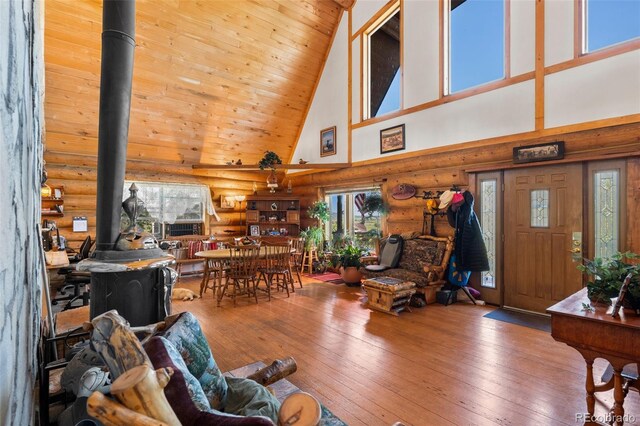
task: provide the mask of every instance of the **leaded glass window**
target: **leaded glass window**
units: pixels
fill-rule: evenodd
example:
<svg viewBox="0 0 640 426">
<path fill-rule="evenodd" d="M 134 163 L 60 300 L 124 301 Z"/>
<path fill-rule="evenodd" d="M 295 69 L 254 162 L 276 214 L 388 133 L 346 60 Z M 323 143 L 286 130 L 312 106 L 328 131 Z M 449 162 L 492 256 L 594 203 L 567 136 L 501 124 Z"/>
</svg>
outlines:
<svg viewBox="0 0 640 426">
<path fill-rule="evenodd" d="M 606 170 L 594 173 L 594 227 L 595 257 L 609 257 L 618 251 L 619 229 L 619 170 Z"/>
<path fill-rule="evenodd" d="M 486 246 L 490 269 L 481 273 L 481 287 L 496 288 L 496 261 L 497 205 L 496 195 L 497 189 L 497 179 L 490 180 L 485 180 L 481 182 L 481 225 L 483 238 Z"/>
<path fill-rule="evenodd" d="M 549 227 L 549 190 L 546 189 L 531 190 L 531 227 Z"/>
</svg>

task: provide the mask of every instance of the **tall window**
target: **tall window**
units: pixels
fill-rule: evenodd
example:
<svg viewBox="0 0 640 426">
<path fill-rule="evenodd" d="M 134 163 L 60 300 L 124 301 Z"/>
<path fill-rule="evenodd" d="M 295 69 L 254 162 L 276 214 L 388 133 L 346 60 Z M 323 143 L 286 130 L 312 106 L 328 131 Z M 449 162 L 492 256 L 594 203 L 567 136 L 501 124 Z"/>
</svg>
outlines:
<svg viewBox="0 0 640 426">
<path fill-rule="evenodd" d="M 326 200 L 330 206 L 331 216 L 327 231 L 327 239 L 334 243 L 342 241 L 345 237 L 364 248 L 372 249 L 374 240 L 381 236 L 381 213 L 377 207 L 382 205 L 382 200 L 379 188 L 365 188 L 327 194 Z"/>
<path fill-rule="evenodd" d="M 619 177 L 619 170 L 614 169 L 612 170 L 603 170 L 595 172 L 593 176 L 594 224 L 594 243 L 595 257 L 610 257 L 618 251 L 619 243 L 619 221 L 620 209 L 619 202 L 620 198 Z"/>
<path fill-rule="evenodd" d="M 481 272 L 481 286 L 491 288 L 496 288 L 496 246 L 497 224 L 497 179 L 489 179 L 481 182 L 481 205 L 482 207 L 480 217 L 483 238 L 486 246 L 490 269 L 489 271 Z"/>
<path fill-rule="evenodd" d="M 640 37 L 640 2 L 636 0 L 583 0 L 583 52 L 590 52 Z"/>
<path fill-rule="evenodd" d="M 368 57 L 365 61 L 366 66 L 364 79 L 367 83 L 365 113 L 365 118 L 372 118 L 400 109 L 401 92 L 400 87 L 400 67 L 401 63 L 400 52 L 401 23 L 399 9 L 396 9 L 373 25 L 371 29 L 365 35 L 366 47 L 365 51 Z"/>
<path fill-rule="evenodd" d="M 486 83 L 504 78 L 505 74 L 505 7 L 504 0 L 449 0 L 448 29 L 448 69 L 444 76 L 448 76 L 448 93 L 453 93 Z"/>
</svg>

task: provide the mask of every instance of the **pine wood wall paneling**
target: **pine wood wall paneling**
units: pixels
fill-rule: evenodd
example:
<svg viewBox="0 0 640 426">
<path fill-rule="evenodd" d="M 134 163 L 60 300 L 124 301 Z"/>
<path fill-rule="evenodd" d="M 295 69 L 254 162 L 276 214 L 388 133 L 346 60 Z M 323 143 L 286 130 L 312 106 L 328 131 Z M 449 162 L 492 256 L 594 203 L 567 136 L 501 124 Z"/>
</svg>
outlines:
<svg viewBox="0 0 640 426">
<path fill-rule="evenodd" d="M 274 150 L 283 158 L 289 157 L 314 85 L 317 79 L 342 9 L 335 3 L 317 0 L 303 0 L 299 2 L 277 1 L 267 3 L 248 1 L 224 2 L 140 2 L 137 6 L 136 50 L 130 132 L 131 158 L 155 158 L 154 155 L 187 164 L 203 162 L 220 163 L 241 158 L 246 163 L 257 162 L 267 148 Z M 69 2 L 52 0 L 46 3 L 47 107 L 48 132 L 85 137 L 97 137 L 101 3 L 90 1 Z M 83 150 L 83 146 L 66 146 L 75 152 Z M 53 141 L 50 149 L 64 150 Z M 72 29 L 67 22 L 75 22 Z"/>
</svg>

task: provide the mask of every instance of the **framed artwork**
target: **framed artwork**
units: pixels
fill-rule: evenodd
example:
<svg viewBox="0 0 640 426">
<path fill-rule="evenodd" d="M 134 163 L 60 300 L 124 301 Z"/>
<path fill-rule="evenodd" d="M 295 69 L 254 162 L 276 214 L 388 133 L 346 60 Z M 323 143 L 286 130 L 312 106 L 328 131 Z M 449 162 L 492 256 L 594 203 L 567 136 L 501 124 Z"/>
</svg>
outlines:
<svg viewBox="0 0 640 426">
<path fill-rule="evenodd" d="M 519 164 L 520 163 L 525 163 L 541 161 L 546 161 L 560 159 L 564 158 L 564 142 L 560 141 L 559 142 L 547 143 L 513 148 L 513 163 Z"/>
<path fill-rule="evenodd" d="M 320 151 L 321 157 L 329 156 L 336 154 L 336 126 L 334 126 L 320 131 Z"/>
<path fill-rule="evenodd" d="M 250 228 L 250 236 L 260 236 L 260 229 L 259 225 L 251 225 Z"/>
<path fill-rule="evenodd" d="M 391 152 L 405 149 L 405 125 L 404 124 L 396 126 L 390 128 L 384 129 L 380 131 L 380 153 L 383 154 Z"/>
<path fill-rule="evenodd" d="M 220 198 L 220 208 L 225 209 L 233 209 L 235 206 L 235 201 L 236 201 L 234 196 L 229 196 L 221 195 Z"/>
</svg>

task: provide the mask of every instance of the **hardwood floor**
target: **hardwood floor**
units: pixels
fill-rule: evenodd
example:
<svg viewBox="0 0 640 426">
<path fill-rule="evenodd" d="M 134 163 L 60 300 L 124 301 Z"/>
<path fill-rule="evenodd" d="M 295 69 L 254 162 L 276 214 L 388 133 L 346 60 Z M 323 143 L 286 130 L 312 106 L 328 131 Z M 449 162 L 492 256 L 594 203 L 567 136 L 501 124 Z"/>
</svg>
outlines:
<svg viewBox="0 0 640 426">
<path fill-rule="evenodd" d="M 257 360 L 269 363 L 275 358 L 292 355 L 298 363 L 298 371 L 288 379 L 303 390 L 313 394 L 349 425 L 390 425 L 397 421 L 413 425 L 576 425 L 576 414 L 585 411 L 584 387 L 585 373 L 584 364 L 578 352 L 563 344 L 555 342 L 548 333 L 482 317 L 493 308 L 460 303 L 450 306 L 432 305 L 395 317 L 363 308 L 360 302 L 362 290 L 306 279 L 304 288 L 289 297 L 277 293 L 270 303 L 263 296 L 258 303 L 240 297 L 236 308 L 229 299 L 217 308 L 210 291 L 201 299 L 189 302 L 176 301 L 173 307 L 174 312 L 189 310 L 198 317 L 208 338 L 215 358 L 223 370 L 230 370 Z M 625 402 L 626 413 L 640 417 L 640 400 L 632 391 Z M 597 414 L 602 414 L 612 402 L 611 393 L 598 394 Z M 198 278 L 182 279 L 179 286 L 198 290 Z M 605 365 L 598 364 L 596 373 L 600 374 Z"/>
</svg>

